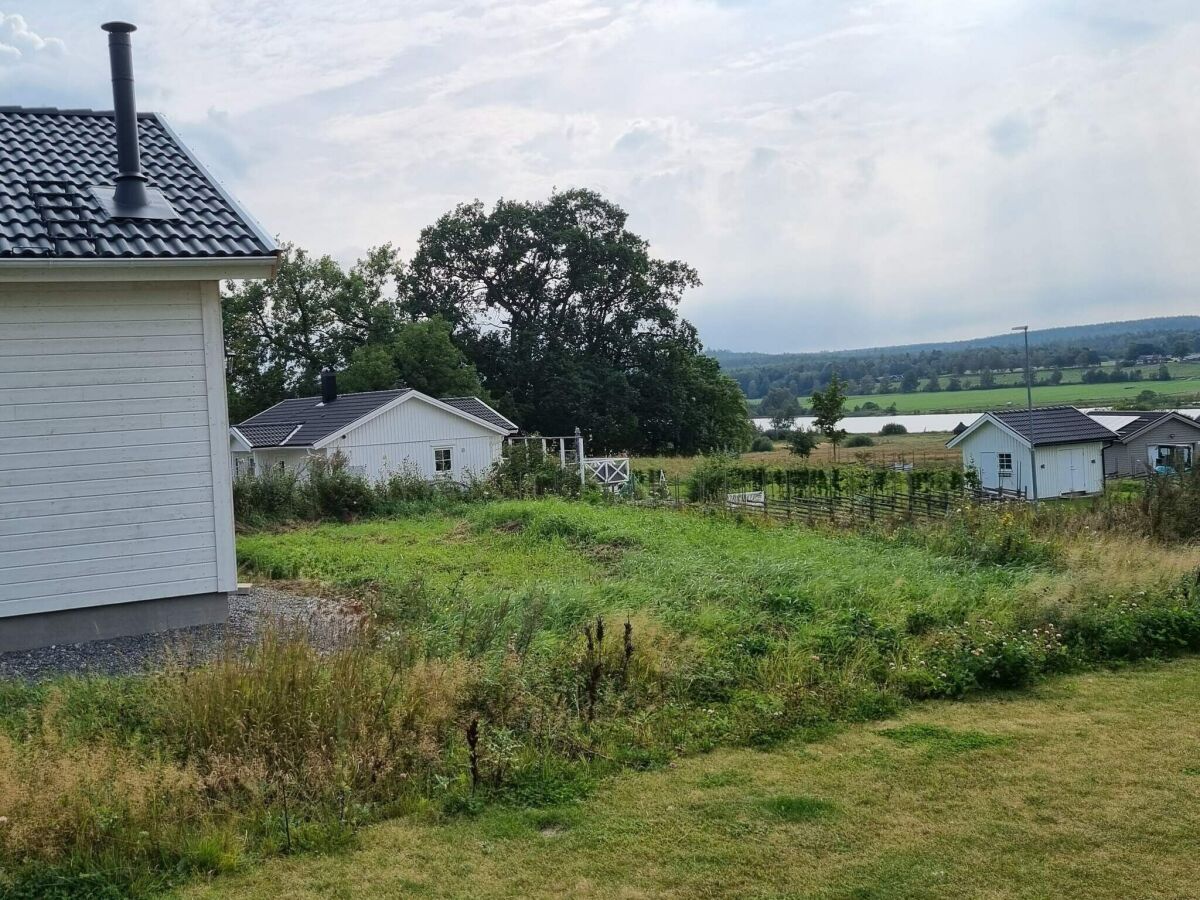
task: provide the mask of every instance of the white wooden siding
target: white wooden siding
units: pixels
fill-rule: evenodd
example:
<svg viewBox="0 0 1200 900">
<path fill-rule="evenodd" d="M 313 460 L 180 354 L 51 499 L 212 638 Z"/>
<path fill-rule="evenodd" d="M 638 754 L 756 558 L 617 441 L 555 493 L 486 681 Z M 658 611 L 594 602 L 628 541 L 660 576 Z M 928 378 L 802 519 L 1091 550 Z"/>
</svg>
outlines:
<svg viewBox="0 0 1200 900">
<path fill-rule="evenodd" d="M 224 361 L 216 283 L 159 282 L 88 285 L 0 285 L 0 616 L 235 589 L 223 373 Z"/>
<path fill-rule="evenodd" d="M 1104 482 L 1102 442 L 1093 442 L 1039 447 L 1036 452 L 1038 496 L 1042 498 L 1056 497 L 1078 490 L 1093 494 L 1102 491 Z M 1009 433 L 989 422 L 984 422 L 960 443 L 965 467 L 982 470 L 984 453 L 1011 453 L 1013 460 L 1013 475 L 999 480 L 999 485 L 1007 489 L 1018 490 L 1024 488 L 1030 498 L 1034 495 L 1030 471 L 1029 448 Z M 1072 448 L 1082 453 L 1083 477 L 1078 485 L 1072 482 L 1067 456 L 1059 451 Z M 985 487 L 996 487 L 993 483 Z"/>
<path fill-rule="evenodd" d="M 1104 483 L 1103 460 L 1103 442 L 1094 442 L 1042 447 L 1037 448 L 1038 476 L 1038 488 L 1040 496 L 1051 497 L 1077 492 L 1098 493 L 1103 490 Z M 1076 453 L 1081 469 L 1073 479 L 1069 469 L 1071 451 Z"/>
<path fill-rule="evenodd" d="M 459 481 L 486 476 L 502 454 L 503 436 L 476 423 L 425 402 L 418 397 L 413 397 L 334 440 L 327 448 L 330 454 L 340 450 L 347 458 L 348 463 L 373 480 L 384 478 L 407 467 L 414 469 L 427 479 L 435 478 L 434 449 L 440 447 L 452 447 L 452 478 Z"/>
<path fill-rule="evenodd" d="M 960 446 L 963 454 L 964 466 L 982 472 L 983 462 L 983 454 L 987 452 L 1012 454 L 1013 468 L 1012 475 L 998 480 L 998 486 L 1011 490 L 1027 489 L 1032 497 L 1029 473 L 1030 468 L 1028 447 L 1008 433 L 988 422 L 984 422 L 961 442 Z M 985 484 L 985 487 L 996 487 L 997 484 Z"/>
</svg>

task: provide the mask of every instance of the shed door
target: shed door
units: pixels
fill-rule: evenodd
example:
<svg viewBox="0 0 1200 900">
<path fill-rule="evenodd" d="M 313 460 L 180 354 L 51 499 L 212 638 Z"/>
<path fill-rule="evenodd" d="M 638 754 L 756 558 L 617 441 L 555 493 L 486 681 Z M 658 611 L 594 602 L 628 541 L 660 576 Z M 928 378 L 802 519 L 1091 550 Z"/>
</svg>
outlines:
<svg viewBox="0 0 1200 900">
<path fill-rule="evenodd" d="M 995 488 L 999 487 L 998 453 L 994 451 L 984 451 L 980 453 L 980 476 L 983 487 L 990 488 Z"/>
<path fill-rule="evenodd" d="M 1086 467 L 1087 459 L 1085 451 L 1079 448 L 1069 447 L 1058 450 L 1059 493 L 1067 493 L 1088 492 Z"/>
</svg>

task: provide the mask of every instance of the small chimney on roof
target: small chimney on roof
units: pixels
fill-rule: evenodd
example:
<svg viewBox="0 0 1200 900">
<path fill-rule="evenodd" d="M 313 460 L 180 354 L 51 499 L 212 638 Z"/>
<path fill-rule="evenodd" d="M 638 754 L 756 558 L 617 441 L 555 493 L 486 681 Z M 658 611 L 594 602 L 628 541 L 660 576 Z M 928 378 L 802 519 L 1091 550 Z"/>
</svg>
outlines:
<svg viewBox="0 0 1200 900">
<path fill-rule="evenodd" d="M 336 374 L 331 369 L 326 369 L 321 372 L 320 380 L 321 384 L 321 394 L 323 404 L 330 404 L 337 400 L 338 395 Z"/>
<path fill-rule="evenodd" d="M 148 202 L 145 186 L 146 176 L 141 172 L 139 138 L 133 76 L 131 34 L 137 26 L 121 22 L 110 22 L 101 26 L 108 36 L 118 151 L 118 172 L 113 202 L 120 208 L 143 208 Z"/>
<path fill-rule="evenodd" d="M 111 217 L 151 219 L 176 219 L 176 213 L 160 192 L 146 185 L 147 179 L 141 169 L 138 121 L 134 89 L 131 36 L 137 26 L 122 22 L 110 22 L 101 26 L 108 36 L 117 144 L 117 172 L 114 188 L 98 186 L 92 189 Z"/>
</svg>

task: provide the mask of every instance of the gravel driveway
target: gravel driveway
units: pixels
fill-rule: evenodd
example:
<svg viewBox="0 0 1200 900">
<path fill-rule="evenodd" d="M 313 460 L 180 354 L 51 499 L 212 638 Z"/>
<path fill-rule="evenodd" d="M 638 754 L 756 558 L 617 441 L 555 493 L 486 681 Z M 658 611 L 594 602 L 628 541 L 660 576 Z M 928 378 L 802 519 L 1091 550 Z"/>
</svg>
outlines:
<svg viewBox="0 0 1200 900">
<path fill-rule="evenodd" d="M 299 596 L 274 588 L 262 586 L 230 597 L 230 615 L 226 624 L 191 627 L 163 633 L 135 636 L 6 653 L 0 653 L 0 678 L 35 680 L 70 674 L 92 674 L 109 675 L 138 673 L 160 666 L 169 653 L 198 663 L 216 655 L 228 646 L 242 647 L 254 644 L 265 627 L 272 623 L 303 628 L 318 646 L 329 649 L 359 626 L 360 619 L 333 601 L 311 596 Z"/>
</svg>

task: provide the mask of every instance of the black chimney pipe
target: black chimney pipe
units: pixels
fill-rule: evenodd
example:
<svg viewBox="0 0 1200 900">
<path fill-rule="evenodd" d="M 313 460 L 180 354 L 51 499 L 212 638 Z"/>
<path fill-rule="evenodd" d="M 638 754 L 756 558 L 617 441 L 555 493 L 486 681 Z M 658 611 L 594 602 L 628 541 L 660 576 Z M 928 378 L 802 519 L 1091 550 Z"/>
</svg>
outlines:
<svg viewBox="0 0 1200 900">
<path fill-rule="evenodd" d="M 325 404 L 330 404 L 337 400 L 338 395 L 336 375 L 333 371 L 326 369 L 321 372 L 320 378 L 322 402 Z"/>
<path fill-rule="evenodd" d="M 117 139 L 118 167 L 113 204 L 119 210 L 131 210 L 145 208 L 149 202 L 145 185 L 147 180 L 141 169 L 138 124 L 135 100 L 132 60 L 131 35 L 137 26 L 122 22 L 110 22 L 101 26 L 108 34 Z"/>
</svg>

